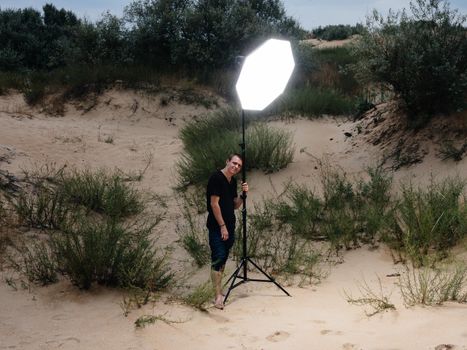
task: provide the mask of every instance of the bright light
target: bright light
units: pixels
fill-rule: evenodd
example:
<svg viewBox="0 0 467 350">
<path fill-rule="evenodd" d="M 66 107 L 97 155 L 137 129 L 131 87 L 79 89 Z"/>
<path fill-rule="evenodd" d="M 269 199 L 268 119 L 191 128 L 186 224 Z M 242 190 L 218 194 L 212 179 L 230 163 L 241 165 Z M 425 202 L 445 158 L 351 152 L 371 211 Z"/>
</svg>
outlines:
<svg viewBox="0 0 467 350">
<path fill-rule="evenodd" d="M 292 53 L 290 42 L 282 40 L 273 39 L 269 39 L 249 55 L 245 59 L 239 78 L 236 85 L 236 88 L 243 110 L 263 110 L 283 92 L 292 73 L 295 65 Z"/>
</svg>

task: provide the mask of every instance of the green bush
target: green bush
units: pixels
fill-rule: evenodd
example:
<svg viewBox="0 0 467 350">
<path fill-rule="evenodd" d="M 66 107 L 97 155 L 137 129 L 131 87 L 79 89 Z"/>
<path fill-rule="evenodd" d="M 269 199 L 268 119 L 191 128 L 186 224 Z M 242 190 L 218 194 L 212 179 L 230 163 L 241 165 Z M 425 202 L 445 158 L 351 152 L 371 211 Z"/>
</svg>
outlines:
<svg viewBox="0 0 467 350">
<path fill-rule="evenodd" d="M 255 210 L 250 216 L 251 219 L 248 221 L 247 256 L 252 257 L 259 266 L 270 273 L 286 277 L 293 275 L 300 275 L 302 283 L 312 283 L 318 281 L 322 278 L 322 272 L 319 268 L 319 264 L 321 260 L 320 251 L 313 245 L 311 241 L 303 238 L 291 231 L 287 225 L 281 225 L 279 221 L 275 220 L 271 214 L 271 202 L 267 201 L 261 205 L 256 205 Z M 239 224 L 236 234 L 237 238 L 233 248 L 233 256 L 239 259 L 242 257 L 242 244 L 241 225 Z"/>
<path fill-rule="evenodd" d="M 369 19 L 366 30 L 357 45 L 355 53 L 359 61 L 355 67 L 358 74 L 364 81 L 388 83 L 403 101 L 408 112 L 409 124 L 414 127 L 422 126 L 434 115 L 441 113 L 448 113 L 465 107 L 465 98 L 467 90 L 467 45 L 465 25 L 467 16 L 451 9 L 448 2 L 440 0 L 417 0 L 411 3 L 411 16 L 404 11 L 390 13 L 385 20 L 377 11 Z"/>
<path fill-rule="evenodd" d="M 184 151 L 176 166 L 179 177 L 179 182 L 182 187 L 191 184 L 205 184 L 213 170 L 224 167 L 227 155 L 240 152 L 239 144 L 241 140 L 241 120 L 238 112 L 233 109 L 226 109 L 215 113 L 201 120 L 196 120 L 185 125 L 180 132 L 180 136 L 184 144 Z M 291 139 L 291 135 L 283 131 L 274 129 L 266 125 L 259 124 L 249 127 L 251 122 L 245 120 L 246 128 L 247 157 L 246 164 L 246 170 L 256 168 L 261 169 L 266 172 L 273 172 L 285 167 L 292 161 L 293 151 Z"/>
<path fill-rule="evenodd" d="M 165 288 L 172 279 L 172 275 L 165 263 L 165 258 L 157 257 L 154 245 L 149 236 L 154 224 L 147 224 L 132 226 L 124 226 L 113 220 L 108 220 L 104 222 L 95 221 L 82 217 L 62 227 L 63 232 L 54 234 L 51 238 L 51 245 L 61 272 L 67 275 L 74 284 L 81 288 L 88 289 L 93 282 L 111 286 L 128 287 L 136 287 L 153 291 Z"/>
<path fill-rule="evenodd" d="M 329 25 L 322 27 L 320 26 L 312 31 L 317 38 L 330 41 L 335 40 L 341 40 L 346 39 L 353 35 L 362 33 L 364 29 L 362 24 L 358 24 L 354 26 L 346 25 L 338 24 L 340 25 Z"/>
<path fill-rule="evenodd" d="M 121 218 L 138 214 L 143 210 L 143 202 L 140 194 L 124 181 L 121 175 L 100 170 L 93 172 L 86 170 L 81 171 L 75 170 L 61 177 L 59 186 L 57 190 L 63 193 L 69 201 L 75 205 L 80 205 L 96 212 L 105 214 L 110 217 L 115 218 Z"/>
<path fill-rule="evenodd" d="M 58 190 L 52 185 L 44 183 L 36 183 L 34 189 L 30 192 L 21 192 L 17 198 L 13 201 L 14 207 L 19 219 L 20 223 L 27 226 L 42 229 L 59 229 L 61 225 L 68 217 L 72 208 L 67 198 L 62 191 Z"/>
<path fill-rule="evenodd" d="M 255 211 L 250 217 L 251 224 L 258 232 L 282 230 L 306 240 L 322 240 L 330 242 L 332 248 L 337 252 L 343 246 L 349 249 L 361 243 L 368 243 L 375 244 L 376 240 L 392 229 L 394 208 L 394 204 L 390 194 L 393 179 L 380 168 L 367 168 L 368 179 L 351 182 L 346 174 L 332 167 L 322 165 L 321 171 L 322 187 L 319 191 L 323 197 L 319 197 L 305 186 L 292 183 L 287 184 L 283 192 L 278 198 L 264 201 L 261 205 L 255 206 Z M 253 252 L 257 247 L 256 241 L 252 238 Z"/>
<path fill-rule="evenodd" d="M 13 261 L 10 257 L 13 267 L 27 278 L 29 282 L 37 283 L 43 285 L 53 284 L 58 281 L 57 263 L 47 241 L 35 241 L 30 244 L 26 244 L 24 241 L 15 247 L 19 254 L 19 261 Z"/>
<path fill-rule="evenodd" d="M 206 212 L 206 199 L 200 188 L 190 194 L 188 191 L 181 193 L 179 207 L 182 217 L 182 221 L 177 221 L 176 230 L 181 240 L 181 244 L 183 247 L 193 258 L 198 267 L 201 267 L 207 264 L 210 260 L 209 244 L 205 226 L 205 215 L 200 219 L 199 214 Z M 198 202 L 201 199 L 204 202 L 201 209 Z"/>
<path fill-rule="evenodd" d="M 277 103 L 277 111 L 280 113 L 290 112 L 300 114 L 300 115 L 313 117 L 325 115 L 348 115 L 353 114 L 356 110 L 356 103 L 354 98 L 348 97 L 337 91 L 332 89 L 303 87 L 305 88 L 300 88 L 292 89 L 285 94 Z"/>
<path fill-rule="evenodd" d="M 319 222 L 320 224 L 323 203 L 314 193 L 314 192 L 305 187 L 290 183 L 286 188 L 283 195 L 284 199 L 279 199 L 274 207 L 276 218 L 281 222 L 290 226 L 291 233 L 292 232 L 307 238 L 319 238 L 320 234 L 318 228 Z"/>
<path fill-rule="evenodd" d="M 461 203 L 465 186 L 465 182 L 457 178 L 448 178 L 438 183 L 433 180 L 426 190 L 415 186 L 411 183 L 402 185 L 402 197 L 397 209 L 397 218 L 398 226 L 391 238 L 399 243 L 403 252 L 417 265 L 423 265 L 427 263 L 427 259 L 432 252 L 439 257 L 446 256 L 448 249 L 460 241 L 465 235 L 467 231 L 467 207 Z"/>
<path fill-rule="evenodd" d="M 247 169 L 259 169 L 267 173 L 275 172 L 285 167 L 292 162 L 294 153 L 294 148 L 292 144 L 293 135 L 288 132 L 273 128 L 266 124 L 262 123 L 256 123 L 249 128 L 246 134 L 246 141 L 248 146 L 247 161 L 246 163 Z"/>
</svg>

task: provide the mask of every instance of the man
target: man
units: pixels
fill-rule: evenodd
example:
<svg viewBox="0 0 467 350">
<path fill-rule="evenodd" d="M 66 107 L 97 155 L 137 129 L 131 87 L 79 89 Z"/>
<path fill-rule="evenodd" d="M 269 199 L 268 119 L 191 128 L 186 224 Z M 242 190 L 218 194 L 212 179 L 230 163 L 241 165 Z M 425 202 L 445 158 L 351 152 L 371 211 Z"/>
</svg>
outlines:
<svg viewBox="0 0 467 350">
<path fill-rule="evenodd" d="M 207 225 L 209 233 L 209 243 L 211 250 L 211 277 L 213 285 L 215 289 L 215 307 L 221 309 L 224 307 L 222 289 L 222 276 L 229 253 L 234 241 L 235 224 L 236 220 L 234 210 L 239 208 L 243 202 L 243 197 L 239 197 L 237 193 L 237 182 L 234 176 L 239 173 L 242 167 L 243 163 L 242 157 L 238 154 L 233 154 L 226 160 L 226 164 L 224 168 L 215 172 L 210 176 L 207 187 L 206 195 L 208 212 Z M 242 190 L 244 193 L 248 192 L 248 187 L 247 183 L 242 183 Z"/>
</svg>

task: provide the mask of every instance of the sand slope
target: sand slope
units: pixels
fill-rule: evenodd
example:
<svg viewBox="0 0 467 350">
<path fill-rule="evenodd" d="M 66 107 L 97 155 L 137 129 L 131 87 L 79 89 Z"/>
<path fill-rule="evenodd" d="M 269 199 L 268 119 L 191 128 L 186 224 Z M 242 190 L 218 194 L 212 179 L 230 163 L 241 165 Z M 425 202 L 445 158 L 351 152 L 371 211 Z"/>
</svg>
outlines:
<svg viewBox="0 0 467 350">
<path fill-rule="evenodd" d="M 161 300 L 124 316 L 121 308 L 122 292 L 95 287 L 88 292 L 82 292 L 64 282 L 44 288 L 35 287 L 31 290 L 13 289 L 2 281 L 10 272 L 3 270 L 0 286 L 0 349 L 201 349 L 436 349 L 467 349 L 467 305 L 447 304 L 441 307 L 405 308 L 396 287 L 397 278 L 388 276 L 398 272 L 401 267 L 394 265 L 387 250 L 382 247 L 375 251 L 364 248 L 342 254 L 344 263 L 328 267 L 329 275 L 320 285 L 304 287 L 285 286 L 293 297 L 287 297 L 272 284 L 249 283 L 234 290 L 224 311 L 211 308 L 206 312 L 197 311 L 177 303 Z M 21 177 L 21 169 L 30 169 L 45 163 L 95 169 L 102 167 L 119 169 L 128 173 L 148 168 L 138 188 L 167 196 L 169 207 L 165 222 L 156 231 L 162 243 L 176 245 L 175 223 L 178 215 L 172 188 L 176 182 L 175 163 L 182 149 L 181 141 L 177 137 L 179 128 L 184 122 L 206 112 L 206 108 L 172 103 L 162 107 L 156 97 L 116 90 L 100 95 L 98 104 L 85 113 L 81 105 L 68 105 L 65 117 L 50 117 L 26 106 L 19 95 L 0 96 L 0 168 Z M 296 150 L 295 161 L 286 169 L 270 176 L 255 172 L 248 176 L 251 190 L 250 201 L 257 201 L 269 193 L 280 191 L 283 183 L 289 179 L 312 186 L 318 186 L 318 160 L 325 157 L 351 174 L 360 174 L 366 165 L 374 164 L 381 156 L 378 149 L 345 136 L 344 132 L 354 132 L 355 123 L 331 118 L 318 120 L 272 121 L 272 125 L 290 130 L 294 135 Z M 357 283 L 365 280 L 372 287 L 378 286 L 378 277 L 397 309 L 370 317 L 365 316 L 365 308 L 347 304 L 344 291 L 358 294 Z M 395 174 L 396 180 L 411 178 L 421 182 L 428 181 L 432 172 L 439 176 L 467 173 L 467 162 L 443 162 L 430 153 L 423 163 L 401 170 Z M 159 321 L 141 330 L 135 330 L 133 322 L 142 314 L 159 315 L 172 322 Z M 176 247 L 172 256 L 176 270 L 184 266 L 191 270 L 189 259 L 180 247 Z M 193 273 L 198 281 L 207 280 L 208 271 L 204 269 L 196 272 L 193 267 Z M 232 271 L 234 265 L 231 261 L 228 267 Z"/>
</svg>

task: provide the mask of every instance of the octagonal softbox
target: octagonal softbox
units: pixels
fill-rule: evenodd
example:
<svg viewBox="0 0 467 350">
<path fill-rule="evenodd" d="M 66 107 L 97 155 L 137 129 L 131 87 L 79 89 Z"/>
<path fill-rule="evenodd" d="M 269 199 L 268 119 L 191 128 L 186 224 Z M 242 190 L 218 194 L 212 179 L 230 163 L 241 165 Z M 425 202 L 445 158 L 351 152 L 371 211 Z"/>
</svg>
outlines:
<svg viewBox="0 0 467 350">
<path fill-rule="evenodd" d="M 293 71 L 295 65 L 290 43 L 289 41 L 274 39 L 269 39 L 245 58 L 239 78 L 236 85 L 236 89 L 241 103 L 242 109 L 259 111 L 265 108 L 283 92 Z"/>
</svg>

